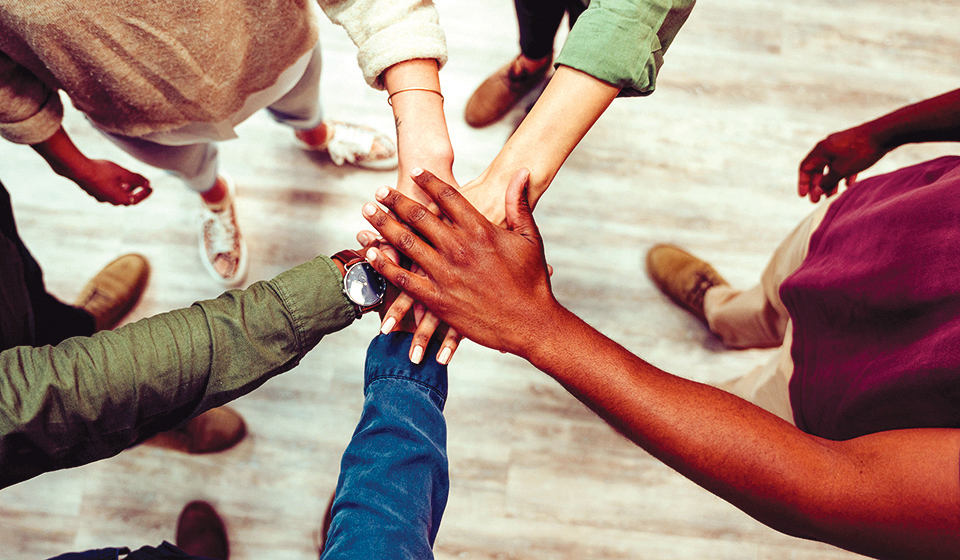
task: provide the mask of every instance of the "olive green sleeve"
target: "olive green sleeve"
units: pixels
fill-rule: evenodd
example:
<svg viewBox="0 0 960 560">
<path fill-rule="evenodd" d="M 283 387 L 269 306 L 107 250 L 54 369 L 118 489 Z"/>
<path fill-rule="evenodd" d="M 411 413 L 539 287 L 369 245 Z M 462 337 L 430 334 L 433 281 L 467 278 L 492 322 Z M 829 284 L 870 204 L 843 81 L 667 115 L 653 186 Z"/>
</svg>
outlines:
<svg viewBox="0 0 960 560">
<path fill-rule="evenodd" d="M 591 0 L 585 12 L 579 16 L 555 63 L 576 69 L 621 89 L 624 96 L 646 95 L 654 91 L 657 74 L 663 61 L 662 57 L 693 8 L 695 0 Z"/>
<path fill-rule="evenodd" d="M 153 434 L 177 427 L 193 417 L 254 390 L 270 378 L 294 367 L 325 335 L 348 326 L 355 317 L 355 309 L 341 292 L 341 273 L 328 257 L 320 257 L 283 273 L 268 282 L 258 282 L 243 290 L 229 291 L 218 298 L 142 320 L 112 331 L 69 339 L 54 347 L 17 347 L 0 353 L 0 488 L 48 471 L 81 465 L 114 455 Z"/>
</svg>

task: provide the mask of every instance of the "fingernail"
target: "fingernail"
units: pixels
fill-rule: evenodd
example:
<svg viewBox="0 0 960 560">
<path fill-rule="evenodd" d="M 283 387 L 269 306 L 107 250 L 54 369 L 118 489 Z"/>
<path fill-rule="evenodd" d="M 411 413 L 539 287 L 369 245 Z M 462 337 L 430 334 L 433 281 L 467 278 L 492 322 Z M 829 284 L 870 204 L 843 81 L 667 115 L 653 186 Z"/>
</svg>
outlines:
<svg viewBox="0 0 960 560">
<path fill-rule="evenodd" d="M 377 259 L 377 255 L 375 250 L 371 248 L 366 251 L 365 256 L 368 261 L 372 263 L 373 262 Z"/>
<path fill-rule="evenodd" d="M 392 317 L 388 317 L 383 323 L 381 327 L 381 334 L 387 334 L 391 332 L 396 323 L 396 319 Z"/>
<path fill-rule="evenodd" d="M 414 167 L 411 172 L 411 176 L 416 177 L 422 174 L 423 173 L 423 169 L 418 167 Z"/>
<path fill-rule="evenodd" d="M 423 348 L 420 346 L 415 346 L 412 352 L 411 361 L 415 364 L 419 364 L 423 356 Z"/>
<path fill-rule="evenodd" d="M 370 203 L 366 203 L 362 208 L 362 213 L 366 216 L 373 216 L 376 212 L 376 207 Z"/>
<path fill-rule="evenodd" d="M 375 191 L 375 195 L 378 200 L 382 200 L 384 198 L 389 194 L 390 190 L 387 186 L 382 186 Z"/>
<path fill-rule="evenodd" d="M 443 347 L 438 357 L 438 362 L 443 365 L 447 365 L 450 359 L 452 353 L 450 347 Z"/>
</svg>

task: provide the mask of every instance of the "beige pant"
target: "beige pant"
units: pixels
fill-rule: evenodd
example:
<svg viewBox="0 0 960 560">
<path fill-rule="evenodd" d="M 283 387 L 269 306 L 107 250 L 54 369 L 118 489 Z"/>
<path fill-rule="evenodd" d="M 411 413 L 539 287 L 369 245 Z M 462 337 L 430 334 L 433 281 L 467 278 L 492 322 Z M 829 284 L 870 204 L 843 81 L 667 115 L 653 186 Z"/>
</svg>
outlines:
<svg viewBox="0 0 960 560">
<path fill-rule="evenodd" d="M 793 424 L 793 417 L 789 397 L 789 384 L 793 371 L 793 364 L 790 352 L 792 339 L 792 322 L 779 296 L 779 289 L 782 282 L 800 266 L 806 257 L 811 236 L 823 220 L 829 204 L 824 203 L 802 221 L 781 243 L 775 251 L 761 277 L 760 284 L 747 291 L 739 291 L 727 286 L 718 286 L 708 289 L 704 297 L 704 310 L 709 327 L 729 348 L 763 348 L 780 346 L 779 351 L 768 364 L 759 366 L 747 375 L 724 384 L 721 388 L 755 404 Z"/>
</svg>

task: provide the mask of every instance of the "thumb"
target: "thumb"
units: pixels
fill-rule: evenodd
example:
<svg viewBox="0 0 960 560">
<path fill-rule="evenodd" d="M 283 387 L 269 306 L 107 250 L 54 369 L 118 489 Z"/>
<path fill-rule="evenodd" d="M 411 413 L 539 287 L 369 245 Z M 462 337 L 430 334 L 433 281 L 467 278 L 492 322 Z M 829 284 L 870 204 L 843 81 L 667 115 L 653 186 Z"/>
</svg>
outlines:
<svg viewBox="0 0 960 560">
<path fill-rule="evenodd" d="M 505 196 L 505 209 L 507 229 L 528 237 L 540 238 L 539 233 L 533 217 L 529 202 L 529 170 L 522 168 L 514 174 L 508 185 Z"/>
</svg>

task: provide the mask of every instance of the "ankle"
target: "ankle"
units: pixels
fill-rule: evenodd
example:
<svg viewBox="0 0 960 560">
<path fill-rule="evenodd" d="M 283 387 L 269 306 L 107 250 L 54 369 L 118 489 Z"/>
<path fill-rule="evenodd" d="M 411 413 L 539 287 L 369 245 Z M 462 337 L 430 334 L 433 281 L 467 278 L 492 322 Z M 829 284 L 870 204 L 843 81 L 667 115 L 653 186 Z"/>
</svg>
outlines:
<svg viewBox="0 0 960 560">
<path fill-rule="evenodd" d="M 325 122 L 321 122 L 320 124 L 312 129 L 295 131 L 296 136 L 309 145 L 315 147 L 323 146 L 328 142 L 331 129 L 327 126 Z"/>
<path fill-rule="evenodd" d="M 517 64 L 520 70 L 526 73 L 534 73 L 542 69 L 545 65 L 549 64 L 552 59 L 551 55 L 538 59 L 532 59 L 522 54 L 520 54 L 517 59 Z"/>
<path fill-rule="evenodd" d="M 223 180 L 218 176 L 213 185 L 210 189 L 201 193 L 200 194 L 205 204 L 209 206 L 216 206 L 223 202 L 228 196 L 229 192 Z"/>
</svg>

